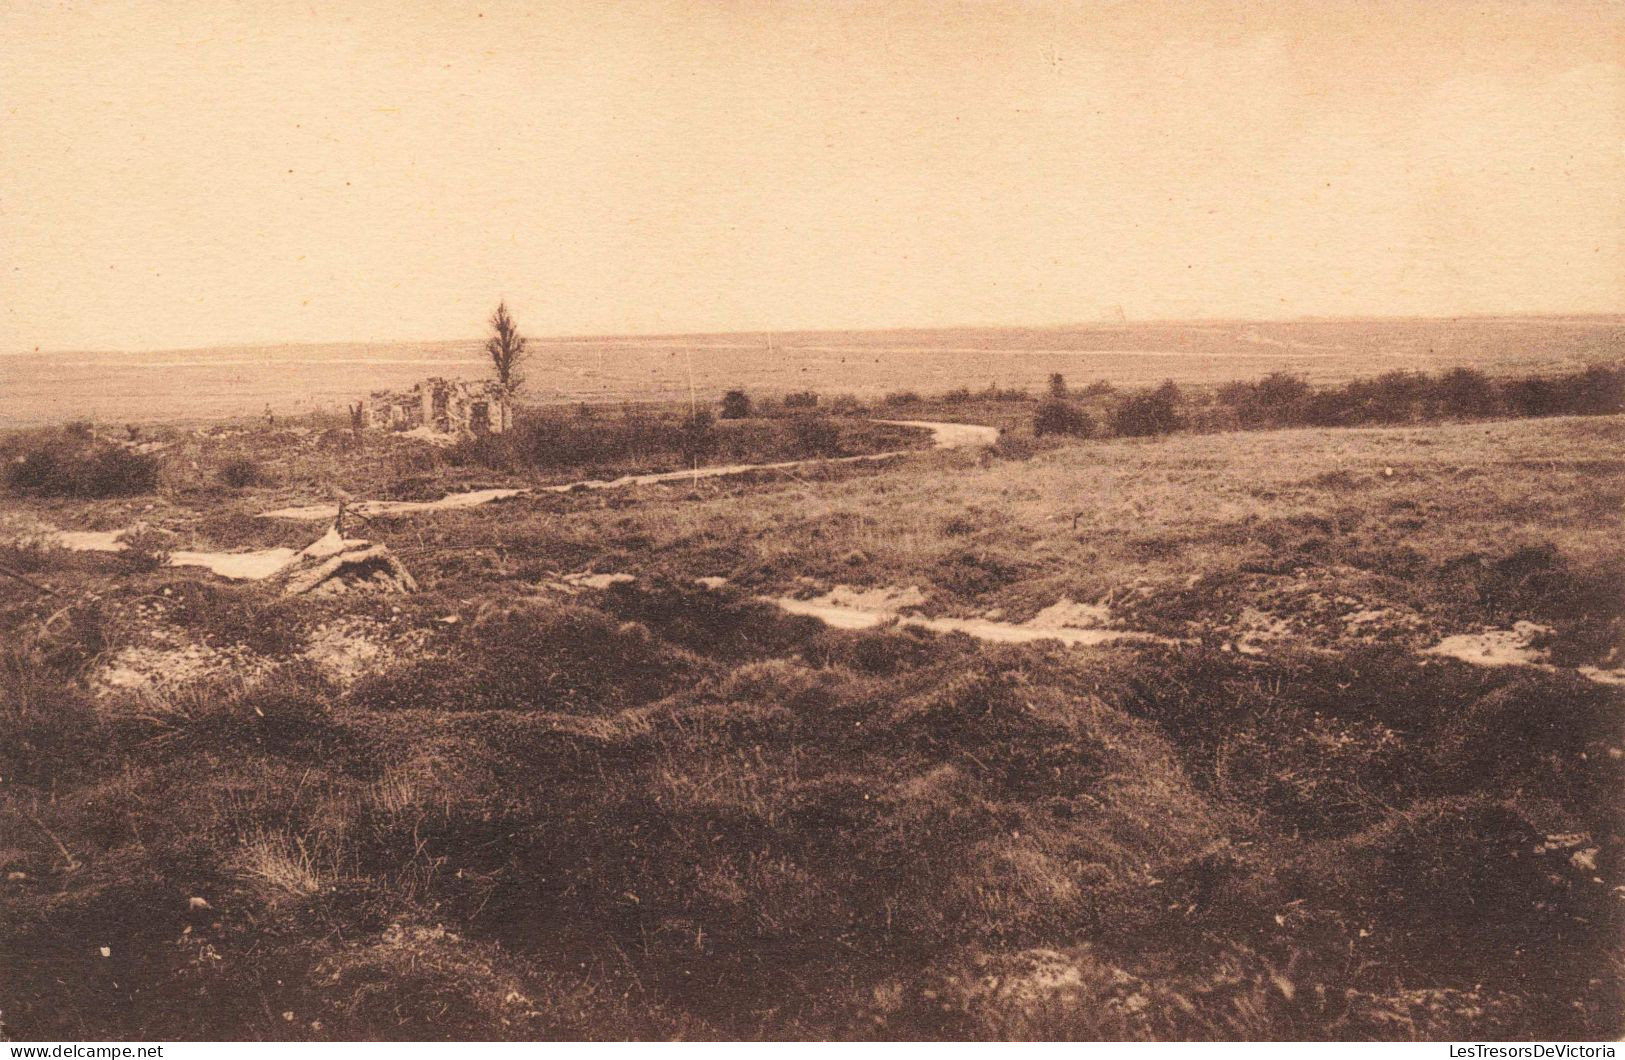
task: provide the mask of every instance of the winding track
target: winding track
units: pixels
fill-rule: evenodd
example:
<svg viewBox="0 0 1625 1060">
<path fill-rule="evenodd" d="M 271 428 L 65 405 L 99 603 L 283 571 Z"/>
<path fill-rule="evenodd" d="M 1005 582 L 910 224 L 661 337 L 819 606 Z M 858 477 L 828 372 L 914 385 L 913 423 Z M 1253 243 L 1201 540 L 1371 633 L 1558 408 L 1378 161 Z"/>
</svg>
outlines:
<svg viewBox="0 0 1625 1060">
<path fill-rule="evenodd" d="M 360 515 L 396 515 L 466 508 L 530 493 L 565 493 L 580 490 L 597 490 L 731 476 L 763 471 L 775 471 L 825 465 L 886 461 L 910 454 L 918 450 L 897 450 L 881 453 L 835 458 L 816 458 L 772 463 L 721 465 L 656 473 L 627 475 L 608 480 L 589 480 L 531 488 L 488 489 L 451 494 L 434 501 L 363 501 L 349 507 Z M 990 446 L 998 441 L 999 429 L 985 425 L 924 421 L 883 420 L 879 423 L 930 430 L 934 449 L 946 449 Z M 333 503 L 283 508 L 260 513 L 260 517 L 304 521 L 325 521 L 335 519 L 338 509 Z"/>
<path fill-rule="evenodd" d="M 360 515 L 394 515 L 468 508 L 516 496 L 533 493 L 563 493 L 581 489 L 598 490 L 824 465 L 883 461 L 905 456 L 919 450 L 899 450 L 882 453 L 838 458 L 820 458 L 760 464 L 721 465 L 688 470 L 625 476 L 611 480 L 590 480 L 530 489 L 488 489 L 452 494 L 435 501 L 362 501 L 350 507 Z M 290 548 L 280 548 L 242 552 L 178 551 L 170 554 L 170 566 L 202 566 L 223 577 L 238 580 L 261 580 L 273 576 L 292 564 L 299 554 Z M 992 446 L 999 438 L 998 428 L 972 424 L 888 420 L 880 422 L 898 426 L 921 428 L 932 432 L 934 449 Z M 127 546 L 121 539 L 125 531 L 86 532 L 56 531 L 52 539 L 57 546 L 76 551 L 123 551 Z M 260 513 L 260 517 L 307 521 L 331 521 L 337 517 L 337 505 L 313 505 L 286 508 Z"/>
</svg>

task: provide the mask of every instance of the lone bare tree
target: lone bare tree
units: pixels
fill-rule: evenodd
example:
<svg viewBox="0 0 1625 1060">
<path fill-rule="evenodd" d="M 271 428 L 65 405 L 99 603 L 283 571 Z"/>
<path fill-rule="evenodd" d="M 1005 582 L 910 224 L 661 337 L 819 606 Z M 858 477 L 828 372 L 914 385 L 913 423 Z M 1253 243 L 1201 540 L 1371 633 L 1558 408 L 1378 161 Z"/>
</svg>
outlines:
<svg viewBox="0 0 1625 1060">
<path fill-rule="evenodd" d="M 526 346 L 528 341 L 520 334 L 503 300 L 493 312 L 489 322 L 493 333 L 486 343 L 485 348 L 493 363 L 499 383 L 511 392 L 523 384 L 523 376 L 519 369 L 527 357 Z"/>
</svg>

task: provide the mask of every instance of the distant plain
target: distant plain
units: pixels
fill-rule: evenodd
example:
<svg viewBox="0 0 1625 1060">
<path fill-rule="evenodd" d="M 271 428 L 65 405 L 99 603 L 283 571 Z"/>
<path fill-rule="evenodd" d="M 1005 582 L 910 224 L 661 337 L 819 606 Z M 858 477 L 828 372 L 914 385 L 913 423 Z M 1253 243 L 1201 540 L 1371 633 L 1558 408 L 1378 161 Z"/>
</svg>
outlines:
<svg viewBox="0 0 1625 1060">
<path fill-rule="evenodd" d="M 540 403 L 664 400 L 686 397 L 692 389 L 708 400 L 730 386 L 770 393 L 806 387 L 869 398 L 897 389 L 938 390 L 956 386 L 1026 387 L 1038 391 L 1053 371 L 1079 383 L 1101 378 L 1119 386 L 1149 385 L 1169 377 L 1185 385 L 1213 384 L 1289 370 L 1317 383 L 1333 383 L 1394 369 L 1433 371 L 1468 364 L 1498 374 L 1618 362 L 1625 353 L 1625 318 L 1619 316 L 1095 324 L 1047 328 L 981 328 L 534 339 L 527 399 Z M 249 346 L 142 352 L 31 352 L 0 355 L 0 427 L 29 426 L 85 419 L 114 424 L 214 420 L 272 412 L 281 417 L 336 409 L 374 389 L 404 387 L 426 376 L 479 377 L 489 371 L 479 342 L 465 341 Z M 536 331 L 542 323 L 520 320 Z"/>
</svg>

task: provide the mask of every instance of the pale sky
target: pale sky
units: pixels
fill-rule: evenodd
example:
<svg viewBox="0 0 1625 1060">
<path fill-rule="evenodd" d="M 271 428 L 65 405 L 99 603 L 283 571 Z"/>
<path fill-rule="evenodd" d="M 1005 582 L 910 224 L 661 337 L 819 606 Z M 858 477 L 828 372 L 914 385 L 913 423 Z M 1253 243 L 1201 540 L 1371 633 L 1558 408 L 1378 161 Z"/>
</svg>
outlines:
<svg viewBox="0 0 1625 1060">
<path fill-rule="evenodd" d="M 476 338 L 496 298 L 505 296 L 528 333 L 559 334 L 1085 322 L 1120 304 L 1131 319 L 1616 311 L 1625 310 L 1625 8 L 1616 3 L 1526 2 L 1039 3 L 489 2 L 452 0 L 67 2 L 10 0 L 0 12 L 0 348 L 134 349 L 286 341 Z"/>
</svg>

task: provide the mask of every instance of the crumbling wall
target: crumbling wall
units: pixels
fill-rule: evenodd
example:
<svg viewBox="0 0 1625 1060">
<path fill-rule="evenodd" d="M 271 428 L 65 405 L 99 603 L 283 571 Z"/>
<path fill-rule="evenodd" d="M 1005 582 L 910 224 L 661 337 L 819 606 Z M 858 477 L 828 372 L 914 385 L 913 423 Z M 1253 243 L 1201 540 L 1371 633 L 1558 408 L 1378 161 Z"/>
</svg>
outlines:
<svg viewBox="0 0 1625 1060">
<path fill-rule="evenodd" d="M 425 427 L 439 434 L 466 436 L 505 431 L 513 425 L 511 403 L 505 388 L 493 381 L 469 382 L 432 378 L 417 384 L 409 391 L 376 391 L 366 402 L 365 426 L 374 429 L 404 431 Z"/>
</svg>

